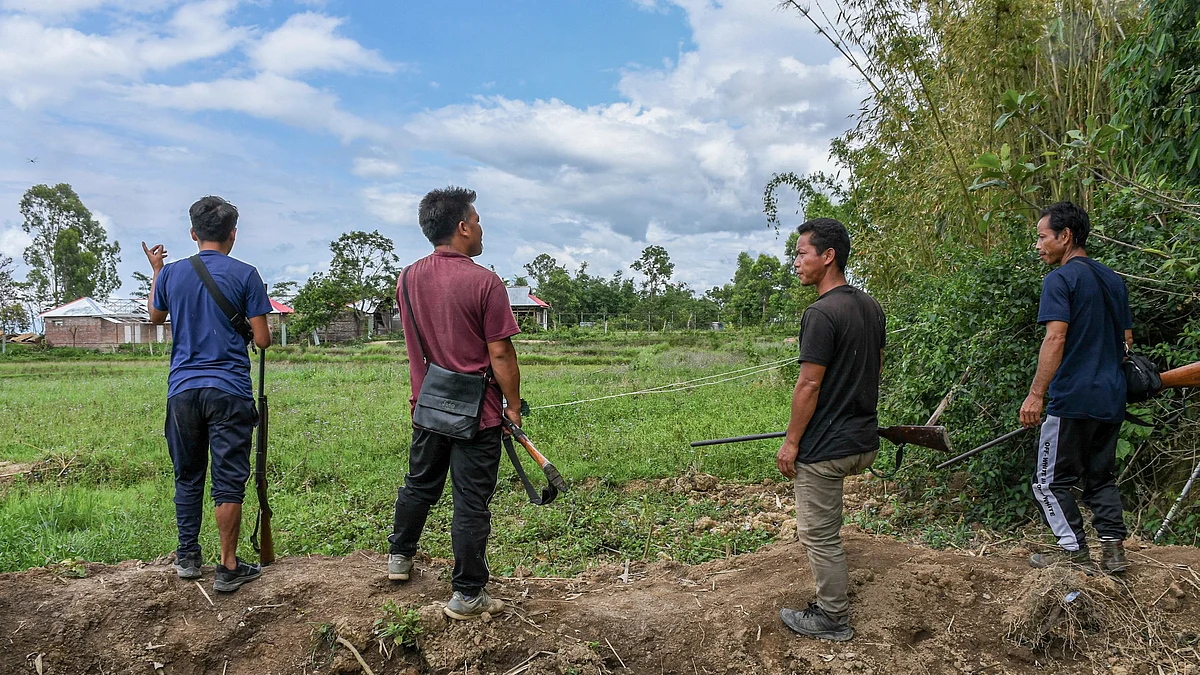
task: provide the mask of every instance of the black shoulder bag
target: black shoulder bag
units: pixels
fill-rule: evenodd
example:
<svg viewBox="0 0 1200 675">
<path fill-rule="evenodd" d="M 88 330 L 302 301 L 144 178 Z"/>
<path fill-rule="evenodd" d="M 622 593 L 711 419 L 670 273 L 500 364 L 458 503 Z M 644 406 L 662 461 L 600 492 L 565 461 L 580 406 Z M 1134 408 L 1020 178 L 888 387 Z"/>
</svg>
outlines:
<svg viewBox="0 0 1200 675">
<path fill-rule="evenodd" d="M 248 345 L 253 339 L 253 330 L 245 316 L 234 307 L 219 289 L 201 258 L 199 254 L 188 257 L 191 265 L 213 299 L 230 322 L 234 329 L 244 340 Z"/>
<path fill-rule="evenodd" d="M 1127 381 L 1127 403 L 1140 403 L 1155 396 L 1163 389 L 1157 366 L 1148 358 L 1135 353 L 1124 339 L 1124 331 L 1120 324 L 1119 316 L 1098 272 L 1087 261 L 1081 263 L 1091 271 L 1098 285 L 1098 289 L 1105 301 L 1107 309 L 1122 338 L 1125 357 L 1122 365 Z M 1129 421 L 1145 425 L 1144 421 L 1135 419 Z"/>
<path fill-rule="evenodd" d="M 453 438 L 468 440 L 475 436 L 479 428 L 483 400 L 490 377 L 486 375 L 479 375 L 459 373 L 442 367 L 431 361 L 425 351 L 407 289 L 406 278 L 411 266 L 402 273 L 401 288 L 417 341 L 418 351 L 426 367 L 426 373 L 412 415 L 414 425 Z"/>
</svg>

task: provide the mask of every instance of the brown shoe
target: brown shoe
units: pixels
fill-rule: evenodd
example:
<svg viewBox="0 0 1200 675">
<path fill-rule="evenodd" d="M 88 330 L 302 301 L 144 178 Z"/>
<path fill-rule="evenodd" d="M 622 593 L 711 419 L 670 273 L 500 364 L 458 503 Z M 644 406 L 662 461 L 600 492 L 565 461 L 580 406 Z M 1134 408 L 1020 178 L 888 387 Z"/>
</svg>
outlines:
<svg viewBox="0 0 1200 675">
<path fill-rule="evenodd" d="M 1054 551 L 1045 553 L 1037 553 L 1030 556 L 1029 563 L 1031 567 L 1039 569 L 1050 567 L 1056 565 L 1063 565 L 1081 568 L 1085 571 L 1090 573 L 1095 571 L 1096 567 L 1090 556 L 1089 548 L 1082 547 L 1077 551 L 1068 551 L 1064 549 L 1058 549 Z"/>
<path fill-rule="evenodd" d="M 1100 566 L 1106 572 L 1112 574 L 1122 574 L 1130 568 L 1122 540 L 1101 540 L 1102 557 Z"/>
</svg>

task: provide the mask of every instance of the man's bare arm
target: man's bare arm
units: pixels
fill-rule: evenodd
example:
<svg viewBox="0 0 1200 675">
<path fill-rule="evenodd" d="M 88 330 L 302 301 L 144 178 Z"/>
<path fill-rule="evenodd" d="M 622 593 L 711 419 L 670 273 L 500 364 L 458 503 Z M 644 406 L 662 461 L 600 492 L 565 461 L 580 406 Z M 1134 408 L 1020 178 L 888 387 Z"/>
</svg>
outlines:
<svg viewBox="0 0 1200 675">
<path fill-rule="evenodd" d="M 266 315 L 262 315 L 255 317 L 250 317 L 248 320 L 253 332 L 253 341 L 259 349 L 267 349 L 271 344 L 271 334 Z"/>
<path fill-rule="evenodd" d="M 521 427 L 520 403 L 520 373 L 515 349 L 510 338 L 505 338 L 498 341 L 488 343 L 488 350 L 493 373 L 504 397 L 508 403 L 504 411 L 505 417 L 515 425 Z"/>
<path fill-rule="evenodd" d="M 1044 401 L 1049 385 L 1061 364 L 1068 326 L 1067 322 L 1059 321 L 1051 321 L 1046 323 L 1046 333 L 1039 352 L 1038 367 L 1027 397 L 1020 410 L 1019 416 L 1023 427 L 1033 427 L 1040 423 Z"/>
<path fill-rule="evenodd" d="M 815 411 L 822 381 L 827 367 L 810 362 L 802 362 L 799 377 L 793 393 L 790 418 L 784 443 L 777 454 L 777 467 L 785 477 L 794 478 L 796 473 L 794 464 L 799 451 L 799 443 Z"/>
<path fill-rule="evenodd" d="M 142 242 L 143 249 L 152 268 L 152 280 L 147 300 L 147 308 L 151 323 L 157 325 L 164 324 L 169 313 L 158 310 L 154 307 L 153 299 L 155 295 L 158 278 L 168 256 L 166 249 L 161 245 L 156 245 L 152 248 L 147 246 L 145 242 Z"/>
</svg>

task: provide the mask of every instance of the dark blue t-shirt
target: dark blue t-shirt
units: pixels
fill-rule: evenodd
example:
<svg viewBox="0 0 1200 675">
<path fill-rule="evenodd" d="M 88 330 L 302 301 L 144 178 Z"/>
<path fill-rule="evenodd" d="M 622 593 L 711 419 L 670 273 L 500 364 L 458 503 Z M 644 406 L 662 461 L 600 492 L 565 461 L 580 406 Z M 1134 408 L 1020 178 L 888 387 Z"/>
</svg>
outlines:
<svg viewBox="0 0 1200 675">
<path fill-rule="evenodd" d="M 173 343 L 168 388 L 168 399 L 183 390 L 211 387 L 247 399 L 253 399 L 249 358 L 246 344 L 212 297 L 186 258 L 164 266 L 157 280 L 153 302 L 155 309 L 168 312 L 171 323 Z M 271 311 L 271 305 L 260 276 L 254 267 L 216 251 L 206 250 L 199 253 L 216 284 L 228 300 L 248 318 L 265 315 Z"/>
<path fill-rule="evenodd" d="M 1133 328 L 1126 286 L 1120 277 L 1104 265 L 1090 258 L 1078 257 L 1050 272 L 1044 280 L 1037 322 L 1063 321 L 1068 323 L 1062 362 L 1049 388 L 1050 402 L 1046 413 L 1058 417 L 1083 419 L 1087 418 L 1110 422 L 1121 421 L 1124 417 L 1126 398 L 1126 381 L 1121 365 L 1124 358 L 1124 331 Z M 1109 311 L 1110 303 L 1117 315 L 1115 319 Z"/>
</svg>

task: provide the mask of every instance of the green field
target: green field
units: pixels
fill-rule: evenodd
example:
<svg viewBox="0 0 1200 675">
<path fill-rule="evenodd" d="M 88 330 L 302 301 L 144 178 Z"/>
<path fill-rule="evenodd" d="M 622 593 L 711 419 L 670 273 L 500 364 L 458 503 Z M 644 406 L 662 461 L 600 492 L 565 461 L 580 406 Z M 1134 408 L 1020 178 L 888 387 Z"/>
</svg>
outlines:
<svg viewBox="0 0 1200 675">
<path fill-rule="evenodd" d="M 692 532 L 692 521 L 704 515 L 727 521 L 755 512 L 750 505 L 701 501 L 629 481 L 676 476 L 691 469 L 746 483 L 779 478 L 774 468 L 775 443 L 765 442 L 691 449 L 689 440 L 783 429 L 796 370 L 794 365 L 684 392 L 640 395 L 538 410 L 539 406 L 641 390 L 785 359 L 796 350 L 781 338 L 743 337 L 732 334 L 689 334 L 583 338 L 569 335 L 519 343 L 524 396 L 534 406 L 524 428 L 574 487 L 548 508 L 529 505 L 507 459 L 501 466 L 501 486 L 495 498 L 491 556 L 494 573 L 505 574 L 522 565 L 537 574 L 572 573 L 594 563 L 666 555 L 689 563 L 755 548 L 772 539 L 766 532 L 746 528 L 731 533 Z M 0 473 L 25 472 L 0 479 L 0 572 L 71 559 L 110 562 L 132 558 L 151 559 L 171 552 L 175 545 L 172 471 L 162 433 L 168 361 L 161 357 L 78 355 L 70 359 L 18 354 L 0 362 L 0 461 Z M 270 478 L 277 555 L 344 554 L 360 549 L 385 551 L 395 490 L 405 475 L 410 434 L 407 367 L 401 342 L 339 348 L 269 351 L 266 391 L 271 405 Z M 432 513 L 422 547 L 435 556 L 450 557 L 448 493 Z M 218 547 L 209 503 L 201 543 L 210 559 Z M 246 525 L 256 501 L 252 488 L 247 495 Z M 536 483 L 544 481 L 534 465 L 526 461 Z"/>
</svg>

